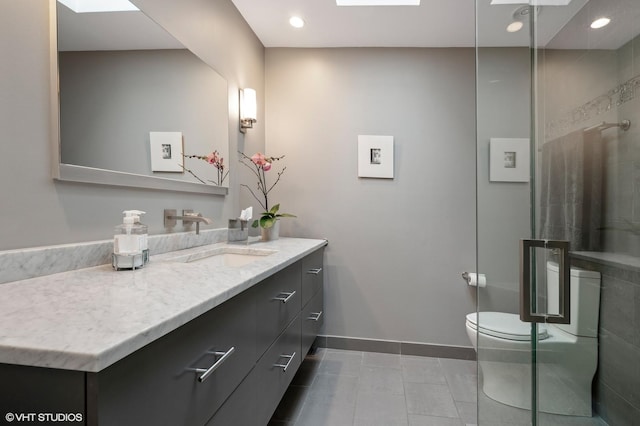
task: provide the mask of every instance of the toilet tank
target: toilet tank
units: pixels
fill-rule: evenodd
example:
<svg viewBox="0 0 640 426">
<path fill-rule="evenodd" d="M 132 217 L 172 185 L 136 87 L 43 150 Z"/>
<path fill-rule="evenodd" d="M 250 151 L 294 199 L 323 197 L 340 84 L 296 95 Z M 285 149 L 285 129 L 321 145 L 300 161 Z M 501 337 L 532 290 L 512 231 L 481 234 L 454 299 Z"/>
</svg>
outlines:
<svg viewBox="0 0 640 426">
<path fill-rule="evenodd" d="M 597 337 L 598 331 L 600 292 L 600 273 L 572 267 L 570 272 L 571 300 L 570 324 L 553 324 L 559 328 L 573 335 L 588 337 Z M 559 265 L 554 262 L 547 262 L 547 308 L 549 313 L 559 313 L 560 302 L 559 297 Z"/>
</svg>

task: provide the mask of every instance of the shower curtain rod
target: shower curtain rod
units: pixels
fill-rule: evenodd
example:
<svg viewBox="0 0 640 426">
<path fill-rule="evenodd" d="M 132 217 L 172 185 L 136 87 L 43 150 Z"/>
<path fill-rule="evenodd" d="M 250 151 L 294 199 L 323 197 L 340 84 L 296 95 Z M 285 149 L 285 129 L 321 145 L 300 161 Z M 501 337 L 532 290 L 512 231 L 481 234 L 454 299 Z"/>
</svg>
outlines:
<svg viewBox="0 0 640 426">
<path fill-rule="evenodd" d="M 611 128 L 616 127 L 618 127 L 625 131 L 629 130 L 631 124 L 630 120 L 622 120 L 621 122 L 617 123 L 611 123 L 603 122 L 599 124 L 585 129 L 584 131 L 589 131 L 597 129 L 601 131 Z"/>
</svg>

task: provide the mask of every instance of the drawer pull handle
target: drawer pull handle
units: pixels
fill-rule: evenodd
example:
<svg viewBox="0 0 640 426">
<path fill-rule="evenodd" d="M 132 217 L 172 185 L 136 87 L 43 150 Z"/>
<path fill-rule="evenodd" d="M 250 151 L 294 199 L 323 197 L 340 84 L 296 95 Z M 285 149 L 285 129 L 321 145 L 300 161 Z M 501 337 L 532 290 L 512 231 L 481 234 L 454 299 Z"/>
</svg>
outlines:
<svg viewBox="0 0 640 426">
<path fill-rule="evenodd" d="M 307 320 L 318 321 L 320 321 L 319 320 L 323 314 L 323 312 L 321 311 L 316 313 L 311 312 L 309 317 L 307 317 Z"/>
<path fill-rule="evenodd" d="M 283 303 L 287 303 L 296 293 L 296 291 L 294 291 L 289 293 L 285 292 L 280 293 L 279 296 L 273 298 L 272 300 L 279 301 L 280 301 Z"/>
<path fill-rule="evenodd" d="M 213 352 L 209 351 L 206 353 L 221 357 L 211 366 L 207 369 L 199 368 L 187 369 L 199 373 L 204 373 L 198 377 L 198 382 L 203 382 L 214 372 L 235 352 L 235 348 L 231 347 L 228 351 L 224 352 L 217 351 Z"/>
<path fill-rule="evenodd" d="M 322 268 L 317 268 L 313 269 L 310 269 L 305 273 L 309 274 L 318 275 L 321 271 L 322 273 Z"/>
<path fill-rule="evenodd" d="M 283 372 L 286 372 L 287 369 L 293 360 L 296 354 L 294 351 L 292 355 L 286 355 L 284 354 L 280 355 L 280 358 L 288 358 L 288 360 L 286 364 L 274 364 L 273 366 L 278 368 L 282 368 Z"/>
</svg>

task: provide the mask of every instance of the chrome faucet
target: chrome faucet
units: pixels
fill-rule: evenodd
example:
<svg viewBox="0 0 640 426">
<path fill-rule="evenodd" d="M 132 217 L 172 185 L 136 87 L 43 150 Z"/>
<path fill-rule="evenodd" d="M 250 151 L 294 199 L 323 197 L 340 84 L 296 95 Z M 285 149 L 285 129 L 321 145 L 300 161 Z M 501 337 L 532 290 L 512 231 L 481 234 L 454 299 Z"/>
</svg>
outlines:
<svg viewBox="0 0 640 426">
<path fill-rule="evenodd" d="M 182 220 L 184 225 L 189 225 L 195 222 L 196 224 L 196 235 L 199 235 L 199 223 L 211 224 L 214 222 L 210 219 L 205 217 L 200 213 L 196 213 L 191 210 L 183 210 L 181 216 L 177 216 L 177 211 L 174 209 L 164 209 L 164 226 L 170 228 L 174 227 L 177 223 L 177 220 Z"/>
</svg>

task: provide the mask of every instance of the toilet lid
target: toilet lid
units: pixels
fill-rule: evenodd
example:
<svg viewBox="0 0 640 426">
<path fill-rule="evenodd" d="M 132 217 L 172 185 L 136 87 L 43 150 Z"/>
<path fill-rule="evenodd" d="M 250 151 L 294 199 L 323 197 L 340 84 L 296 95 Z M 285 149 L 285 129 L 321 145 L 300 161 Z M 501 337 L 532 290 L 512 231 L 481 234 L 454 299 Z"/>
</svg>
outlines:
<svg viewBox="0 0 640 426">
<path fill-rule="evenodd" d="M 505 339 L 520 341 L 526 341 L 530 340 L 531 332 L 531 324 L 526 322 L 521 321 L 518 315 L 514 314 L 498 312 L 480 312 L 480 326 L 478 327 L 477 313 L 474 312 L 467 315 L 467 322 L 473 329 L 478 330 L 482 334 Z M 548 335 L 545 325 L 539 323 L 538 330 L 538 340 L 546 339 Z"/>
</svg>

